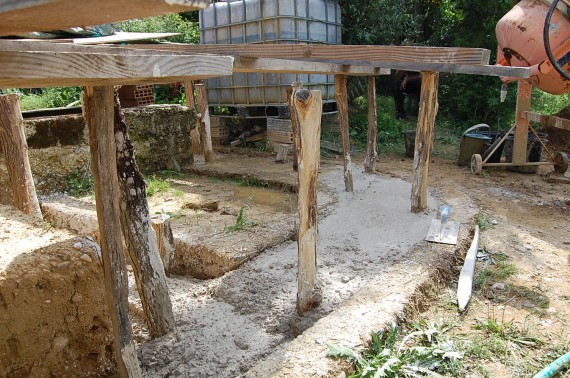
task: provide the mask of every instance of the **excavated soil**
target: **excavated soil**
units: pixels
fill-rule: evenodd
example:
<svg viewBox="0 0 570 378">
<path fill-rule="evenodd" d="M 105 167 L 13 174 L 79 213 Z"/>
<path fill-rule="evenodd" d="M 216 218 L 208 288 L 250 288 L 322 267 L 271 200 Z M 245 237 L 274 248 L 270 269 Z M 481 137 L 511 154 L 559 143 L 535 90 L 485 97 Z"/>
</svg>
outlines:
<svg viewBox="0 0 570 378">
<path fill-rule="evenodd" d="M 538 174 L 529 175 L 500 170 L 488 170 L 480 177 L 446 159 L 434 158 L 430 170 L 431 196 L 427 213 L 410 213 L 411 160 L 397 156 L 379 158 L 376 175 L 364 174 L 358 158 L 354 167 L 355 193 L 344 192 L 340 160 L 325 161 L 320 172 L 319 207 L 318 277 L 322 291 L 322 304 L 302 319 L 295 314 L 297 244 L 290 240 L 295 222 L 296 196 L 288 191 L 246 187 L 207 177 L 174 178 L 171 185 L 184 194 L 173 193 L 149 198 L 153 213 L 171 213 L 174 232 L 190 244 L 207 245 L 233 259 L 234 267 L 226 260 L 214 261 L 215 272 L 191 275 L 170 274 L 168 282 L 177 324 L 177 332 L 149 342 L 140 310 L 134 282 L 130 279 L 130 297 L 135 338 L 139 344 L 139 356 L 147 376 L 200 377 L 260 376 L 293 377 L 337 376 L 346 367 L 325 357 L 328 343 L 357 347 L 365 345 L 371 331 L 426 308 L 426 288 L 440 276 L 449 277 L 469 240 L 476 213 L 482 212 L 498 223 L 482 235 L 482 244 L 511 255 L 518 266 L 520 285 L 538 283 L 555 310 L 542 314 L 540 328 L 570 337 L 564 319 L 570 315 L 570 301 L 567 295 L 568 282 L 570 185 L 547 183 L 548 168 L 541 167 Z M 82 240 L 82 250 L 77 250 L 69 233 L 9 219 L 19 219 L 17 213 L 4 206 L 0 210 L 3 219 L 0 237 L 1 256 L 12 250 L 14 259 L 4 260 L 0 281 L 4 312 L 8 298 L 13 298 L 17 282 L 25 283 L 21 292 L 42 310 L 29 311 L 23 302 L 18 317 L 2 318 L 2 338 L 18 326 L 18 341 L 5 342 L 0 375 L 28 376 L 66 375 L 72 360 L 86 374 L 108 374 L 109 334 L 96 339 L 92 332 L 108 328 L 100 271 L 95 269 L 97 258 Z M 269 156 L 248 157 L 231 155 L 216 160 L 218 176 L 239 171 L 263 179 L 294 183 L 294 175 L 288 165 L 275 164 Z M 452 219 L 461 221 L 460 243 L 454 248 L 422 241 L 440 203 L 452 205 Z M 4 354 L 17 361 L 15 351 L 24 345 L 37 347 L 39 355 L 51 357 L 20 370 L 17 362 L 4 366 Z M 82 292 L 85 317 L 78 317 L 81 328 L 72 331 L 64 319 L 79 312 L 71 294 L 79 282 L 94 293 Z M 236 232 L 227 232 L 242 207 L 246 218 L 257 224 Z M 39 292 L 35 283 L 44 280 L 67 280 L 64 288 L 51 283 L 52 290 Z M 218 200 L 218 212 L 180 206 L 189 203 L 206 203 Z M 39 334 L 44 329 L 50 332 L 44 338 L 26 341 L 26 335 Z M 519 303 L 502 304 L 515 317 L 524 315 L 514 310 Z M 194 261 L 194 257 L 181 262 L 186 274 Z M 50 303 L 58 303 L 57 312 L 50 312 Z M 79 271 L 88 275 L 78 280 Z M 93 261 L 87 265 L 84 253 Z M 232 266 L 226 272 L 218 266 Z M 93 319 L 102 319 L 96 328 Z M 24 281 L 31 273 L 34 280 Z"/>
</svg>

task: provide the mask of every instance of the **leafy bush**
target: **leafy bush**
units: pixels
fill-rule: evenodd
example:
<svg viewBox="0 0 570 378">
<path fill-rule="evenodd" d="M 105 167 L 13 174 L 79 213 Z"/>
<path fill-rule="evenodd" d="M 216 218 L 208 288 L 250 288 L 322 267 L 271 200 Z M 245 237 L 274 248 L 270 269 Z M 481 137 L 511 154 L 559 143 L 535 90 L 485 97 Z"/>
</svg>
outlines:
<svg viewBox="0 0 570 378">
<path fill-rule="evenodd" d="M 29 110 L 60 107 L 64 107 L 76 102 L 80 101 L 82 89 L 79 87 L 49 87 L 51 88 L 35 89 L 17 89 L 7 90 L 11 93 L 16 93 L 20 95 L 20 106 L 22 110 Z"/>
<path fill-rule="evenodd" d="M 124 21 L 120 23 L 121 30 L 128 32 L 135 32 L 158 33 L 164 32 L 181 33 L 181 35 L 162 39 L 167 41 L 181 43 L 189 43 L 196 44 L 200 42 L 199 27 L 197 22 L 190 21 L 179 14 L 170 14 L 142 19 L 136 19 Z"/>
<path fill-rule="evenodd" d="M 77 197 L 88 194 L 92 193 L 94 189 L 94 183 L 92 175 L 90 170 L 81 170 L 77 168 L 69 172 L 66 178 L 66 191 L 72 196 Z"/>
</svg>

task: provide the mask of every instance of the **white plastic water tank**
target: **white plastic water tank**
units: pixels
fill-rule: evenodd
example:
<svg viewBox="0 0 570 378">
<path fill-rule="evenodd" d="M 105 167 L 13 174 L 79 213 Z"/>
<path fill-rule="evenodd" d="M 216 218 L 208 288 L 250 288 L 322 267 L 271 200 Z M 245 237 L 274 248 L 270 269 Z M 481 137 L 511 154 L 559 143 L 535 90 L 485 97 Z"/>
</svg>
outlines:
<svg viewBox="0 0 570 378">
<path fill-rule="evenodd" d="M 341 44 L 341 22 L 340 9 L 337 0 L 232 0 L 214 3 L 200 13 L 201 44 L 239 44 L 250 43 L 303 44 L 312 43 Z M 323 101 L 328 102 L 334 101 L 334 76 L 319 74 L 277 74 L 237 73 L 232 76 L 210 79 L 206 83 L 209 104 L 213 106 L 241 106 L 280 105 L 287 102 L 286 88 L 296 81 L 302 82 L 305 88 L 321 90 Z"/>
</svg>

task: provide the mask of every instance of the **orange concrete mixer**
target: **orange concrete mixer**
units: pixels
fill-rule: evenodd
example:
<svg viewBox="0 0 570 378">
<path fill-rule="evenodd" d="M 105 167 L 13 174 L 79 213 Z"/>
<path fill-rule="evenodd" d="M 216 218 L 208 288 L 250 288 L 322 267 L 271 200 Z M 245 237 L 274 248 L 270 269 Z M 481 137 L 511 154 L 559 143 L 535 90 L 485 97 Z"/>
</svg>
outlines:
<svg viewBox="0 0 570 378">
<path fill-rule="evenodd" d="M 498 49 L 497 64 L 505 66 L 530 67 L 531 71 L 530 83 L 546 92 L 559 95 L 570 92 L 570 0 L 521 0 L 499 21 L 496 27 L 496 34 L 498 42 Z M 502 78 L 504 82 L 509 82 L 515 79 Z"/>
</svg>

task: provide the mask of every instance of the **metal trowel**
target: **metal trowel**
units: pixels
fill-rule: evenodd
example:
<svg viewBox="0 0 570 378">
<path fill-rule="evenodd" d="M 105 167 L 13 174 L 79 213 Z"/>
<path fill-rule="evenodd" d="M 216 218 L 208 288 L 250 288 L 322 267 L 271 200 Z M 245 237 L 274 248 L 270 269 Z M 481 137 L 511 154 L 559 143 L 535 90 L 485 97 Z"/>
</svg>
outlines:
<svg viewBox="0 0 570 378">
<path fill-rule="evenodd" d="M 432 219 L 431 224 L 426 237 L 425 238 L 426 241 L 438 243 L 455 245 L 457 242 L 459 230 L 459 221 L 449 221 L 449 217 L 451 209 L 448 205 L 444 205 L 441 210 L 440 219 Z"/>
</svg>

